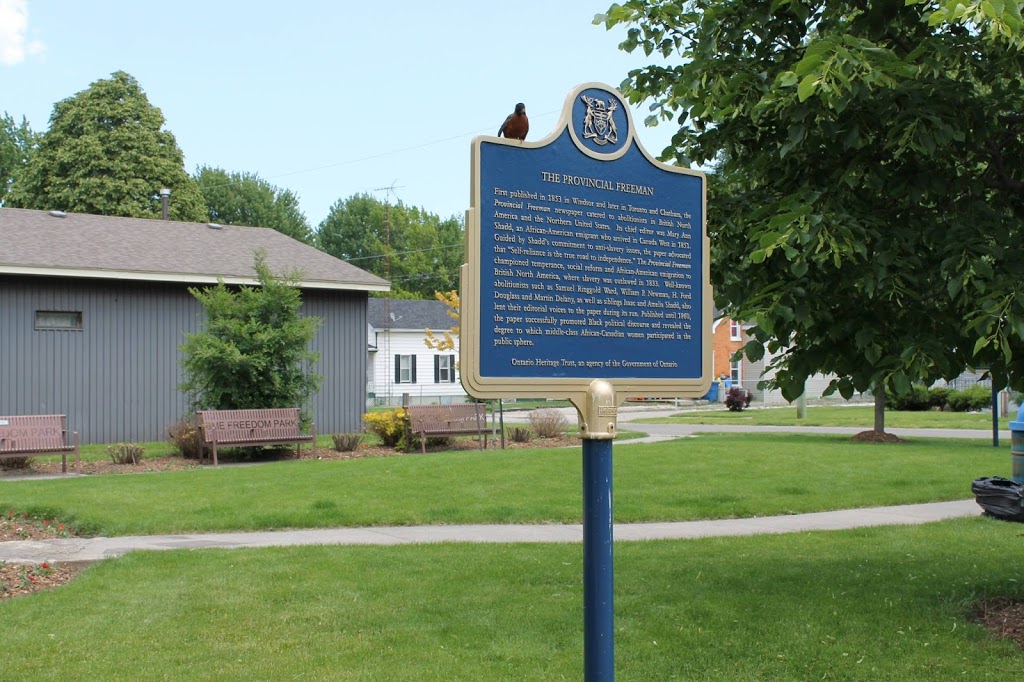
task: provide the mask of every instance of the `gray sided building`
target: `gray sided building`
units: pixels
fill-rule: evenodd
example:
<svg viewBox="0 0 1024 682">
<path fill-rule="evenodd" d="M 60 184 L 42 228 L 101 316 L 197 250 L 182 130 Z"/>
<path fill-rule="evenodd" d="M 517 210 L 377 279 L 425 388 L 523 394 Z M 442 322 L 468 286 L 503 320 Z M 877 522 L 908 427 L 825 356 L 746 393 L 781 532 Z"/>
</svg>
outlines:
<svg viewBox="0 0 1024 682">
<path fill-rule="evenodd" d="M 180 350 L 186 333 L 201 330 L 204 310 L 187 289 L 215 285 L 219 279 L 230 285 L 256 284 L 253 257 L 262 248 L 274 274 L 299 271 L 304 314 L 323 320 L 311 347 L 321 358 L 312 369 L 324 377 L 321 389 L 309 406 L 319 433 L 360 431 L 365 408 L 367 303 L 369 291 L 388 291 L 387 281 L 268 228 L 227 226 L 0 208 L 0 415 L 67 414 L 69 429 L 78 431 L 83 443 L 139 442 L 165 439 L 168 425 L 188 415 L 187 398 L 177 389 L 183 379 Z"/>
</svg>

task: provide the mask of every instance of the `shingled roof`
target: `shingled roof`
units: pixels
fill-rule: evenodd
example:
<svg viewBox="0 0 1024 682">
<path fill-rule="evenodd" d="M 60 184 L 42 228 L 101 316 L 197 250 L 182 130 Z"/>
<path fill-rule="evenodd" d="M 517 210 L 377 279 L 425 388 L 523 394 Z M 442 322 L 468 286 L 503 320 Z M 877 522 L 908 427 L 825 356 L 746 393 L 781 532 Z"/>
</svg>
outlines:
<svg viewBox="0 0 1024 682">
<path fill-rule="evenodd" d="M 459 323 L 448 315 L 448 306 L 437 300 L 419 300 L 370 298 L 368 302 L 368 324 L 378 330 L 411 330 L 420 331 L 427 328 L 437 331 L 445 331 Z"/>
<path fill-rule="evenodd" d="M 377 291 L 388 291 L 391 287 L 387 281 L 270 228 L 231 226 L 5 208 L 0 208 L 0 274 L 22 274 L 70 277 L 178 282 L 193 284 L 215 283 L 219 279 L 231 284 L 253 284 L 257 282 L 253 266 L 255 252 L 261 248 L 266 250 L 268 264 L 275 275 L 299 270 L 302 288 Z"/>
</svg>

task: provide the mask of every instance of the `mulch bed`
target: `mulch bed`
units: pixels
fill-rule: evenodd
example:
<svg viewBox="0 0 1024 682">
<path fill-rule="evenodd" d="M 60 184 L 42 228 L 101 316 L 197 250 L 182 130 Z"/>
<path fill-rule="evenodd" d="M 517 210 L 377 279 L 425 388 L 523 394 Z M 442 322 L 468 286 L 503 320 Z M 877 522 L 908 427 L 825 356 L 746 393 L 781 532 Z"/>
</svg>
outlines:
<svg viewBox="0 0 1024 682">
<path fill-rule="evenodd" d="M 10 598 L 32 594 L 36 592 L 61 586 L 72 580 L 85 567 L 77 564 L 50 565 L 45 563 L 38 566 L 11 564 L 0 562 L 0 601 Z"/>
<path fill-rule="evenodd" d="M 210 465 L 209 460 L 202 463 L 178 456 L 145 457 L 137 464 L 117 464 L 105 459 L 81 462 L 82 475 L 133 474 L 194 469 Z M 373 457 L 420 456 L 418 448 L 409 452 L 398 451 L 390 447 L 364 445 L 351 452 L 339 452 L 329 448 L 322 448 L 311 451 L 307 446 L 301 449 L 302 459 L 335 460 L 349 460 Z M 34 475 L 53 475 L 62 473 L 60 461 L 43 461 L 30 458 L 28 467 L 23 469 L 0 469 L 0 476 L 11 478 Z M 230 450 L 219 455 L 220 462 L 226 464 L 242 462 L 266 462 L 294 459 L 294 449 L 268 449 L 251 458 L 237 457 Z M 582 446 L 581 439 L 575 436 L 565 436 L 558 438 L 533 438 L 527 443 L 516 443 L 506 438 L 506 449 Z M 476 437 L 451 439 L 448 443 L 433 446 L 428 444 L 426 453 L 454 451 L 471 451 L 480 449 Z M 497 446 L 489 437 L 488 450 L 500 449 L 500 440 Z M 73 472 L 73 465 L 69 463 L 69 474 Z"/>
<path fill-rule="evenodd" d="M 17 565 L 0 561 L 0 601 L 11 598 L 30 594 L 62 585 L 74 578 L 82 569 L 82 565 L 64 564 Z M 0 510 L 0 541 L 48 540 L 76 536 L 75 530 L 66 527 L 58 521 L 39 518 L 17 513 L 12 510 Z"/>
<path fill-rule="evenodd" d="M 1024 650 L 1024 599 L 993 598 L 977 604 L 970 620 L 983 626 L 993 637 L 1011 639 Z"/>
<path fill-rule="evenodd" d="M 892 434 L 871 430 L 858 433 L 850 439 L 854 442 L 873 443 L 896 444 L 906 443 L 907 441 Z"/>
</svg>

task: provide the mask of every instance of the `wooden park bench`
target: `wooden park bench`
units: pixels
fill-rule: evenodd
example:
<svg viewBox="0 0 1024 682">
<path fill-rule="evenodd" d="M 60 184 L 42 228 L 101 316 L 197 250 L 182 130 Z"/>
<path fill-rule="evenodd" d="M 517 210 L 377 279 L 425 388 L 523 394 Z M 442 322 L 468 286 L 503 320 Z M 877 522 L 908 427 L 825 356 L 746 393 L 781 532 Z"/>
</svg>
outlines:
<svg viewBox="0 0 1024 682">
<path fill-rule="evenodd" d="M 411 433 L 420 437 L 421 452 L 425 453 L 425 442 L 428 437 L 444 437 L 464 435 L 476 435 L 480 440 L 482 450 L 487 448 L 486 416 L 486 405 L 482 403 L 462 403 L 458 404 L 419 406 L 410 406 L 406 408 L 409 416 Z"/>
<path fill-rule="evenodd" d="M 218 447 L 247 447 L 294 444 L 296 448 L 296 456 L 300 457 L 301 443 L 312 443 L 315 450 L 316 430 L 311 426 L 311 434 L 304 434 L 302 430 L 300 412 L 299 408 L 271 408 L 267 409 L 211 410 L 197 411 L 203 443 L 211 449 L 213 465 L 218 465 Z"/>
<path fill-rule="evenodd" d="M 80 474 L 79 437 L 77 432 L 73 432 L 69 443 L 65 415 L 24 415 L 22 416 L 0 416 L 0 458 L 26 457 L 60 453 L 62 462 L 62 472 L 67 474 L 67 452 L 74 452 L 75 472 Z"/>
</svg>

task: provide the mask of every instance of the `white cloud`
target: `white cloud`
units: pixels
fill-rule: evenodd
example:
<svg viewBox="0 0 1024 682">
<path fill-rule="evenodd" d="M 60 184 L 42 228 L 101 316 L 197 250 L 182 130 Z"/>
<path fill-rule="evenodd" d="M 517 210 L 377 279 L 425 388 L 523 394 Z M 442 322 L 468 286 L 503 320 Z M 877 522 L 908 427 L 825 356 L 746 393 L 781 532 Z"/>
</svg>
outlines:
<svg viewBox="0 0 1024 682">
<path fill-rule="evenodd" d="M 27 39 L 28 17 L 27 0 L 0 0 L 0 64 L 11 66 L 21 63 L 29 56 L 33 56 L 41 54 L 45 51 L 45 47 L 41 41 Z"/>
</svg>

